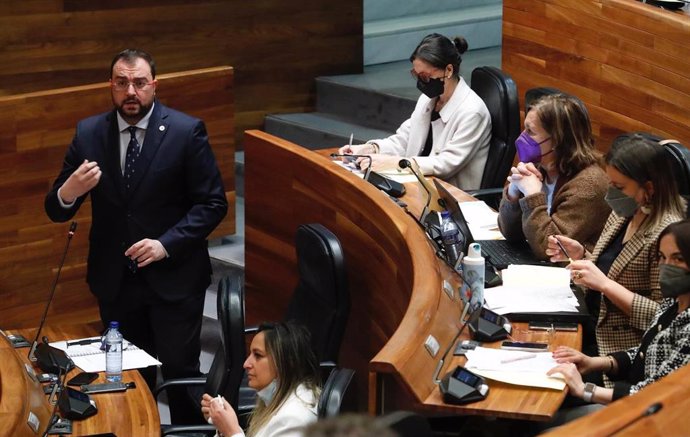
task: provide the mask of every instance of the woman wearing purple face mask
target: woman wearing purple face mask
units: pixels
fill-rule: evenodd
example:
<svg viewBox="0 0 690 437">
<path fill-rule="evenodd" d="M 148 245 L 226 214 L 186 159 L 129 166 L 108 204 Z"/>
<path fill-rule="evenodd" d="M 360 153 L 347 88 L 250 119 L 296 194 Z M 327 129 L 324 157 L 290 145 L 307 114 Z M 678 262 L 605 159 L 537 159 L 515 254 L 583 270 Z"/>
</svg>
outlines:
<svg viewBox="0 0 690 437">
<path fill-rule="evenodd" d="M 470 190 L 479 188 L 488 154 L 491 131 L 491 117 L 485 103 L 469 86 L 460 75 L 461 56 L 469 47 L 462 36 L 451 39 L 435 33 L 425 36 L 409 58 L 412 63 L 411 73 L 421 94 L 412 115 L 398 129 L 395 134 L 386 138 L 369 140 L 366 144 L 342 146 L 338 154 L 371 155 L 371 161 L 367 158 L 358 158 L 357 162 L 363 169 L 370 164 L 373 171 L 399 171 L 398 163 L 403 158 L 414 158 L 423 174 L 438 177 L 462 189 Z"/>
<path fill-rule="evenodd" d="M 548 235 L 564 235 L 581 242 L 590 250 L 594 247 L 610 210 L 604 198 L 607 188 L 607 178 L 603 169 L 600 155 L 594 148 L 589 117 L 583 103 L 574 97 L 561 94 L 544 96 L 531 106 L 525 118 L 525 128 L 515 143 L 520 162 L 512 169 L 499 209 L 499 226 L 506 239 L 513 241 L 528 242 L 536 257 L 547 260 Z"/>
</svg>

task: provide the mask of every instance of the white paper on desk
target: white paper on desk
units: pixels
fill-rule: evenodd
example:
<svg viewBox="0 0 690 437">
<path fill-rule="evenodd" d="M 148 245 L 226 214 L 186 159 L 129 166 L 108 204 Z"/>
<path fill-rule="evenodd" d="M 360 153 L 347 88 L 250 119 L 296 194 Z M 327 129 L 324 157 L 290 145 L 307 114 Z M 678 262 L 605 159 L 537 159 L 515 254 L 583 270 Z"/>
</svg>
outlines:
<svg viewBox="0 0 690 437">
<path fill-rule="evenodd" d="M 105 371 L 105 352 L 100 349 L 100 341 L 85 345 L 76 345 L 66 346 L 67 341 L 52 342 L 50 345 L 64 351 L 71 358 L 75 365 L 85 372 L 100 372 Z M 123 350 L 123 370 L 131 370 L 155 365 L 159 367 L 162 363 L 155 359 L 145 351 L 137 347 L 130 342 L 124 340 L 123 345 L 127 348 Z M 100 340 L 101 337 L 93 337 L 90 339 Z"/>
<path fill-rule="evenodd" d="M 458 202 L 471 233 L 474 240 L 500 240 L 504 239 L 503 234 L 499 231 L 497 221 L 498 213 L 494 211 L 483 201 L 469 201 L 465 202 Z"/>
<path fill-rule="evenodd" d="M 540 312 L 578 312 L 578 301 L 570 288 L 566 288 L 549 286 L 530 286 L 512 287 L 503 285 L 484 289 L 485 306 L 495 312 L 502 315 L 511 313 Z"/>
<path fill-rule="evenodd" d="M 509 287 L 534 286 L 548 286 L 556 288 L 570 289 L 570 271 L 563 267 L 532 265 L 509 265 L 506 269 L 502 270 L 502 276 L 503 284 Z"/>
<path fill-rule="evenodd" d="M 565 383 L 562 379 L 546 376 L 547 371 L 558 365 L 553 358 L 551 352 L 533 352 L 513 351 L 478 347 L 473 350 L 466 352 L 467 361 L 465 367 L 485 377 L 511 384 L 549 388 L 561 390 L 565 387 Z M 524 358 L 513 361 L 517 358 Z"/>
<path fill-rule="evenodd" d="M 407 169 L 403 170 L 393 169 L 388 170 L 381 170 L 376 172 L 387 178 L 391 179 L 402 184 L 406 183 L 417 182 L 417 178 Z M 339 160 L 334 160 L 333 162 L 361 178 L 365 177 L 364 176 L 364 171 L 357 168 L 354 164 L 350 163 L 346 163 Z"/>
</svg>

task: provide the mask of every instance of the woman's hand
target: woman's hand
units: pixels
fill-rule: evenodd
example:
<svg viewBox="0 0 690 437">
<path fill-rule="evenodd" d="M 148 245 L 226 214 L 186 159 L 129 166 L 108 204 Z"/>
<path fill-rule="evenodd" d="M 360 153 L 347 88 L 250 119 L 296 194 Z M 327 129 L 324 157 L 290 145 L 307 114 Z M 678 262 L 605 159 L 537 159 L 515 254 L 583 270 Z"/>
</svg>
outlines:
<svg viewBox="0 0 690 437">
<path fill-rule="evenodd" d="M 565 267 L 571 271 L 571 277 L 574 283 L 597 291 L 604 292 L 609 281 L 611 281 L 592 261 L 586 260 L 582 260 L 578 261 L 574 261 Z"/>
<path fill-rule="evenodd" d="M 224 398 L 212 397 L 208 394 L 204 394 L 201 402 L 202 408 L 202 412 L 207 421 L 210 419 L 215 428 L 225 435 L 231 435 L 237 433 L 242 432 L 242 428 L 239 425 L 238 419 L 234 410 Z"/>
<path fill-rule="evenodd" d="M 561 235 L 550 235 L 547 240 L 547 247 L 545 251 L 551 262 L 560 262 L 574 260 L 578 260 L 584 258 L 585 251 L 584 246 L 575 240 Z M 567 252 L 567 256 L 563 251 L 558 244 L 557 239 Z M 569 254 L 570 260 L 568 257 Z"/>
<path fill-rule="evenodd" d="M 586 374 L 596 370 L 595 366 L 595 362 L 593 358 L 586 355 L 579 351 L 569 347 L 559 345 L 553 353 L 553 357 L 557 363 L 561 364 L 568 363 L 576 364 L 576 367 L 581 374 Z"/>
<path fill-rule="evenodd" d="M 575 364 L 571 363 L 563 363 L 547 371 L 547 375 L 557 377 L 561 374 L 569 388 L 570 394 L 579 398 L 583 398 L 584 394 L 584 387 L 585 385 L 579 372 Z"/>
<path fill-rule="evenodd" d="M 374 145 L 369 143 L 358 145 L 347 145 L 343 146 L 338 150 L 338 154 L 346 155 L 351 154 L 371 154 L 376 153 L 376 149 Z M 343 160 L 346 158 L 342 158 Z"/>
<path fill-rule="evenodd" d="M 371 159 L 362 157 L 357 159 L 356 164 L 364 171 L 368 168 L 370 164 L 373 171 L 381 171 L 397 169 L 399 168 L 398 162 L 403 158 L 398 156 L 375 154 L 369 156 Z"/>
<path fill-rule="evenodd" d="M 527 196 L 541 192 L 543 183 L 543 176 L 535 166 L 531 163 L 526 164 L 521 162 L 516 166 L 511 168 L 511 173 L 507 179 L 510 184 L 508 190 L 508 195 L 513 199 L 518 197 L 518 191 Z"/>
</svg>

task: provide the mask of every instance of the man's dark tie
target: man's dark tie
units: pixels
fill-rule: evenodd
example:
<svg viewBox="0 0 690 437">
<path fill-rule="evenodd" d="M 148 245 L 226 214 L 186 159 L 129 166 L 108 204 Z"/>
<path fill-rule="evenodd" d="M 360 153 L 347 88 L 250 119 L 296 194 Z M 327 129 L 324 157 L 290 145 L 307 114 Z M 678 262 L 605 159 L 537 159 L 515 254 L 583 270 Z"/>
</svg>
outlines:
<svg viewBox="0 0 690 437">
<path fill-rule="evenodd" d="M 129 143 L 126 152 L 124 174 L 123 174 L 127 190 L 131 189 L 130 188 L 130 183 L 134 173 L 134 168 L 136 160 L 140 153 L 140 146 L 136 138 L 136 134 L 137 126 L 129 126 L 128 129 L 131 135 Z"/>
</svg>

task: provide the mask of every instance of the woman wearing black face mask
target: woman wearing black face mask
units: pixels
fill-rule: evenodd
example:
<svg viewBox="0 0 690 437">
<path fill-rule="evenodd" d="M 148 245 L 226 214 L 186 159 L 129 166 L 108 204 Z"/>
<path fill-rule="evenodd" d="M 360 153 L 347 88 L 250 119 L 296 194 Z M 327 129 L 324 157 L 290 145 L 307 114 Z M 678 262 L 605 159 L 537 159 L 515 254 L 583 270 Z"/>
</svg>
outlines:
<svg viewBox="0 0 690 437">
<path fill-rule="evenodd" d="M 638 391 L 690 362 L 690 268 L 687 263 L 690 258 L 690 220 L 686 220 L 669 225 L 660 235 L 657 248 L 660 267 L 661 293 L 664 299 L 660 308 L 639 344 L 635 347 L 600 357 L 590 357 L 570 348 L 561 347 L 554 351 L 554 358 L 561 364 L 549 371 L 550 374 L 558 372 L 564 375 L 571 394 L 590 402 L 605 404 Z M 605 371 L 614 382 L 612 389 L 584 383 L 580 375 L 595 371 Z"/>
<path fill-rule="evenodd" d="M 606 200 L 613 210 L 591 255 L 587 253 L 579 242 L 563 236 L 549 237 L 548 254 L 554 262 L 568 260 L 557 244 L 555 239 L 559 239 L 573 261 L 569 266 L 573 282 L 585 288 L 587 305 L 593 320 L 584 326 L 583 352 L 602 356 L 639 345 L 643 334 L 657 311 L 662 297 L 659 282 L 659 269 L 656 251 L 658 236 L 666 226 L 683 218 L 684 203 L 680 196 L 663 146 L 646 135 L 630 134 L 617 137 L 606 158 L 606 171 L 610 181 Z M 610 387 L 612 383 L 604 378 L 606 385 Z"/>
<path fill-rule="evenodd" d="M 465 82 L 459 73 L 461 56 L 467 49 L 467 42 L 458 36 L 453 40 L 438 34 L 431 34 L 424 38 L 410 57 L 413 67 L 411 71 L 413 77 L 417 82 L 417 87 L 422 93 L 410 118 L 399 127 L 396 134 L 384 139 L 369 140 L 366 144 L 340 147 L 339 154 L 370 154 L 372 170 L 381 171 L 397 169 L 400 159 L 413 157 L 423 174 L 436 176 L 460 188 L 468 190 L 479 188 L 487 157 L 491 132 L 491 122 L 490 115 L 483 101 Z M 365 167 L 370 164 L 368 159 L 358 158 L 358 164 Z"/>
</svg>

